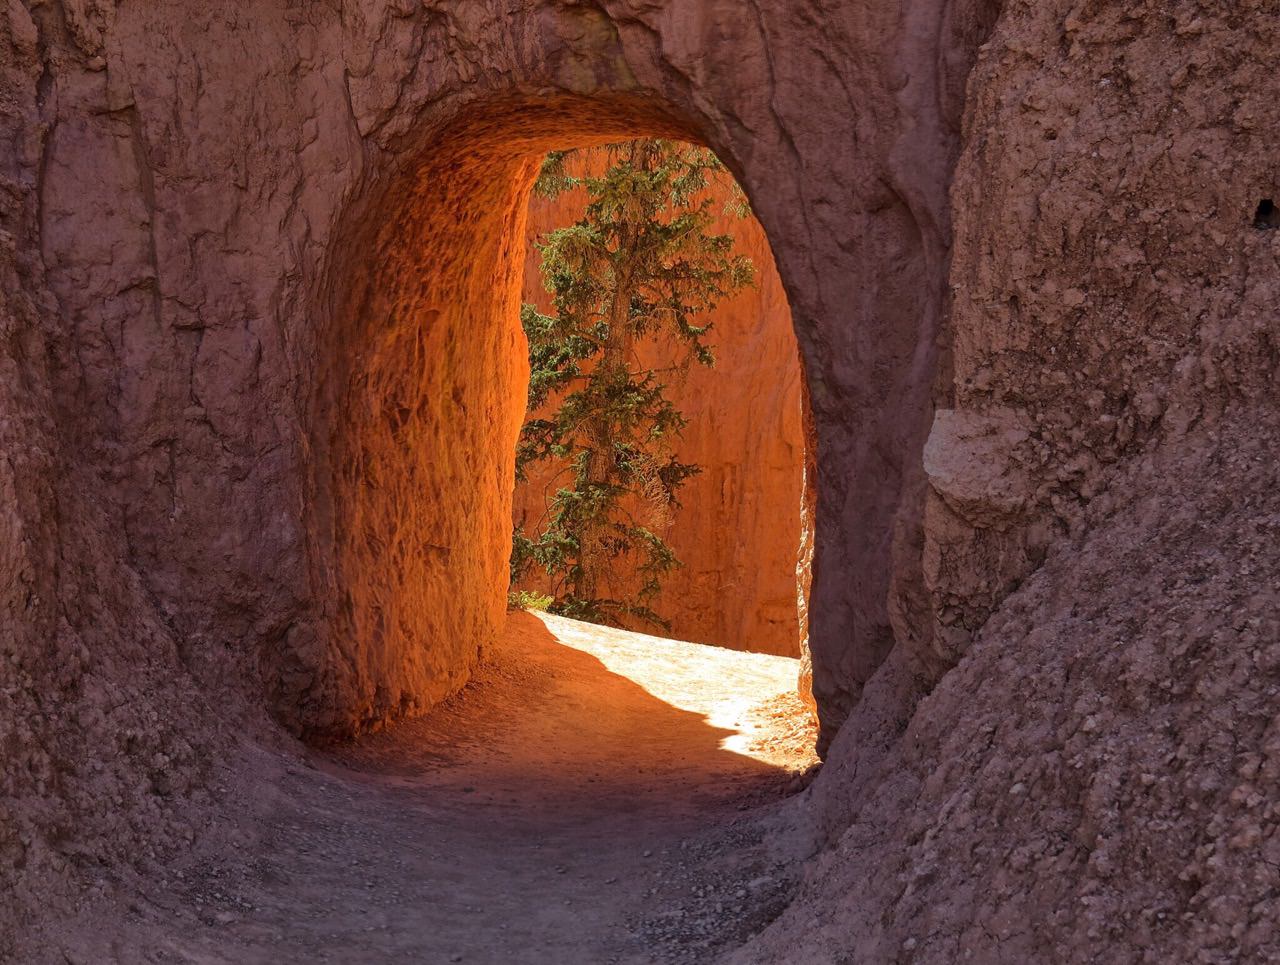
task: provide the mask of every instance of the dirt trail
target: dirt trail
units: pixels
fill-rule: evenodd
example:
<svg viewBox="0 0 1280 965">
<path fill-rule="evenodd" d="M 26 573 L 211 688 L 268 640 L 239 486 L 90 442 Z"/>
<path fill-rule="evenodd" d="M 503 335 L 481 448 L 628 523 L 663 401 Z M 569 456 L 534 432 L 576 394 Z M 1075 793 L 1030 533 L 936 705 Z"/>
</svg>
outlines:
<svg viewBox="0 0 1280 965">
<path fill-rule="evenodd" d="M 330 753 L 301 756 L 260 751 L 249 772 L 228 778 L 253 805 L 230 846 L 197 849 L 166 879 L 149 882 L 121 921 L 90 914 L 55 939 L 67 961 L 606 963 L 704 960 L 778 913 L 792 884 L 778 841 L 764 830 L 811 759 L 812 732 L 794 692 L 797 661 L 658 639 L 520 612 L 511 615 L 506 636 L 467 689 L 427 718 Z"/>
</svg>

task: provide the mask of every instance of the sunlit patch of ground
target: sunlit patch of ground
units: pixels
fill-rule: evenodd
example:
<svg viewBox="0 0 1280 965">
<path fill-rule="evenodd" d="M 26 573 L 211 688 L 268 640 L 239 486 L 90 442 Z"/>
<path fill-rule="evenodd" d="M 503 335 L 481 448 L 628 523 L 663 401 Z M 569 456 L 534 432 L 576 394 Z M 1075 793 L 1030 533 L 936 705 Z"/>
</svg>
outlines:
<svg viewBox="0 0 1280 965">
<path fill-rule="evenodd" d="M 526 614 L 514 619 L 534 618 L 544 624 L 560 644 L 595 657 L 607 670 L 630 680 L 671 707 L 703 715 L 708 726 L 726 731 L 718 747 L 788 771 L 804 771 L 815 763 L 816 725 L 796 694 L 798 661 L 791 658 L 743 652 L 612 629 L 544 614 Z"/>
</svg>

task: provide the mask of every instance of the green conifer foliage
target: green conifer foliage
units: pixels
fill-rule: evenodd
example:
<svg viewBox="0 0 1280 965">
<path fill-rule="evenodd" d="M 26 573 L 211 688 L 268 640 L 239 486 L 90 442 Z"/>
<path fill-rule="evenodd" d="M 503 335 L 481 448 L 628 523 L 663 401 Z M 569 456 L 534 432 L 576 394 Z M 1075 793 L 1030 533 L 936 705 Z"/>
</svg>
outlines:
<svg viewBox="0 0 1280 965">
<path fill-rule="evenodd" d="M 715 203 L 706 190 L 714 177 L 733 182 L 714 155 L 704 148 L 662 140 L 636 140 L 608 147 L 608 166 L 598 177 L 569 175 L 564 153 L 548 156 L 535 190 L 547 198 L 581 186 L 589 199 L 582 219 L 548 235 L 539 243 L 544 283 L 554 298 L 554 314 L 546 315 L 525 304 L 521 320 L 530 345 L 529 413 L 544 413 L 524 424 L 517 450 L 517 479 L 524 482 L 529 465 L 546 460 L 564 461 L 569 467 L 569 485 L 557 491 L 535 533 L 514 532 L 512 561 L 513 585 L 535 564 L 544 568 L 553 581 L 552 613 L 621 626 L 629 617 L 665 626 L 649 605 L 679 561 L 658 533 L 671 520 L 679 488 L 699 467 L 679 461 L 673 447 L 687 420 L 666 395 L 670 379 L 692 364 L 713 365 L 711 316 L 720 302 L 752 283 L 755 270 L 749 259 L 734 253 L 732 237 L 710 233 Z M 639 586 L 625 600 L 608 597 L 611 573 L 635 572 Z M 637 350 L 646 340 L 659 342 L 670 356 L 659 369 L 642 365 Z M 746 205 L 737 193 L 737 214 L 746 215 Z"/>
</svg>

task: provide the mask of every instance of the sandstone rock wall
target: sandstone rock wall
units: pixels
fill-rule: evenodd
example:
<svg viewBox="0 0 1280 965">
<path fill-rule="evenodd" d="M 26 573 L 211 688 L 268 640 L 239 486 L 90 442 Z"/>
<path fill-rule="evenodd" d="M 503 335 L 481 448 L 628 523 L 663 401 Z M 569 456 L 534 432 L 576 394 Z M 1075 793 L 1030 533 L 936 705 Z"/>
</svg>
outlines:
<svg viewBox="0 0 1280 965">
<path fill-rule="evenodd" d="M 738 649 L 795 656 L 800 653 L 797 560 L 801 538 L 801 504 L 804 446 L 801 425 L 800 364 L 789 308 L 764 230 L 754 217 L 740 218 L 723 210 L 732 197 L 728 182 L 720 182 L 711 196 L 720 215 L 710 230 L 735 238 L 735 251 L 750 258 L 757 268 L 756 286 L 725 302 L 715 314 L 712 345 L 717 359 L 714 369 L 695 366 L 671 383 L 670 398 L 689 420 L 676 451 L 681 459 L 703 470 L 680 490 L 680 506 L 662 534 L 683 564 L 651 606 L 671 624 L 670 636 Z M 530 204 L 529 243 L 523 297 L 548 312 L 551 303 L 539 270 L 540 257 L 533 246 L 539 236 L 580 219 L 586 195 L 578 192 L 550 201 L 535 196 Z M 560 467 L 541 467 L 516 493 L 515 520 L 531 531 L 544 513 Z M 641 355 L 647 365 L 666 368 L 678 347 L 664 343 Z M 606 160 L 589 152 L 577 162 L 595 171 Z M 524 585 L 546 590 L 546 575 L 533 572 Z M 618 574 L 624 587 L 629 574 Z"/>
<path fill-rule="evenodd" d="M 1280 194 L 1280 178 L 1270 132 L 1279 119 L 1267 58 L 1278 37 L 1267 3 L 1229 13 L 1197 4 L 1078 10 L 1063 3 L 1006 10 L 1000 41 L 984 52 L 972 81 L 966 153 L 953 196 L 958 236 L 952 276 L 954 411 L 939 414 L 924 455 L 931 486 L 926 525 L 925 572 L 935 623 L 935 652 L 943 667 L 953 663 L 1002 597 L 1036 566 L 1059 534 L 1080 534 L 1086 505 L 1125 498 L 1108 490 L 1114 468 L 1156 443 L 1171 443 L 1233 402 L 1263 400 L 1272 395 L 1280 337 L 1275 323 L 1277 234 L 1253 224 L 1259 202 Z"/>
<path fill-rule="evenodd" d="M 51 885 L 39 861 L 111 861 L 179 840 L 190 805 L 263 706 L 296 732 L 320 737 L 352 733 L 419 710 L 460 684 L 500 618 L 520 352 L 512 323 L 530 160 L 552 147 L 658 134 L 708 142 L 746 186 L 779 261 L 807 368 L 817 456 L 813 587 L 809 617 L 814 694 L 829 739 L 891 647 L 888 586 L 919 587 L 920 450 L 929 425 L 949 240 L 947 185 L 957 151 L 964 79 L 994 11 L 980 0 L 907 0 L 890 6 L 706 3 L 406 3 L 369 0 L 333 5 L 54 0 L 0 11 L 0 144 L 5 268 L 3 434 L 11 498 L 4 505 L 4 730 L 18 749 L 4 764 L 6 876 Z"/>
<path fill-rule="evenodd" d="M 108 272 L 83 270 L 59 286 L 57 232 L 49 230 L 60 214 L 45 191 L 59 178 L 48 155 L 58 103 L 71 114 L 83 109 L 83 89 L 64 86 L 57 102 L 50 79 L 68 53 L 60 48 L 71 28 L 47 9 L 32 17 L 17 3 L 0 12 L 0 385 L 0 889 L 6 897 L 0 917 L 0 959 L 10 960 L 12 932 L 35 913 L 64 907 L 95 880 L 83 872 L 88 867 L 121 869 L 169 852 L 191 840 L 193 821 L 173 808 L 207 798 L 216 762 L 227 758 L 226 732 L 243 712 L 233 693 L 215 710 L 191 678 L 189 663 L 145 584 L 131 567 L 128 541 L 103 494 L 108 485 L 95 462 L 107 443 L 86 450 L 86 437 L 66 422 L 68 374 L 94 354 L 98 321 L 72 317 L 61 299 L 74 286 L 86 302 L 99 297 Z M 146 281 L 130 274 L 136 268 L 115 229 L 139 216 L 139 207 L 116 208 L 101 178 L 86 182 L 83 205 L 94 204 L 100 232 L 82 239 L 90 260 L 119 255 L 121 266 L 109 292 L 125 301 L 146 295 Z M 107 130 L 128 149 L 130 143 L 128 115 L 85 118 L 61 131 L 64 144 Z M 99 163 L 131 170 L 127 150 Z M 120 316 L 108 319 L 119 334 Z"/>
<path fill-rule="evenodd" d="M 970 79 L 964 146 L 951 197 L 956 221 L 949 385 L 921 458 L 928 475 L 921 584 L 897 586 L 892 606 L 899 645 L 871 680 L 833 747 L 813 799 L 830 851 L 816 862 L 806 895 L 740 961 L 779 961 L 800 941 L 822 948 L 816 960 L 995 961 L 1266 961 L 1277 956 L 1276 873 L 1265 857 L 1276 848 L 1275 737 L 1276 543 L 1276 385 L 1280 383 L 1280 235 L 1254 220 L 1260 200 L 1276 195 L 1277 78 L 1270 66 L 1280 42 L 1273 4 L 1062 4 L 1008 4 Z"/>
</svg>

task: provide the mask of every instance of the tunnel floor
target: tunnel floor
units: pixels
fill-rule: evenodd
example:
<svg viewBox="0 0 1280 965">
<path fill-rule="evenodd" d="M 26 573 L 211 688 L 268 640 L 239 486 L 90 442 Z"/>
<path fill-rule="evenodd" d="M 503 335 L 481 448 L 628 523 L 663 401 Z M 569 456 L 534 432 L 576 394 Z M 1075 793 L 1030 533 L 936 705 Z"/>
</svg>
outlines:
<svg viewBox="0 0 1280 965">
<path fill-rule="evenodd" d="M 257 759 L 236 775 L 253 806 L 228 846 L 186 857 L 169 880 L 144 882 L 123 921 L 84 920 L 79 929 L 88 943 L 114 927 L 121 960 L 227 962 L 701 962 L 759 929 L 784 907 L 794 887 L 793 865 L 801 847 L 791 799 L 812 763 L 813 728 L 794 691 L 798 661 L 659 639 L 531 613 L 512 612 L 505 636 L 464 691 L 428 716 L 330 753 L 256 749 Z"/>
</svg>

